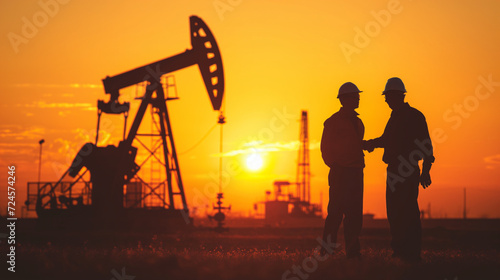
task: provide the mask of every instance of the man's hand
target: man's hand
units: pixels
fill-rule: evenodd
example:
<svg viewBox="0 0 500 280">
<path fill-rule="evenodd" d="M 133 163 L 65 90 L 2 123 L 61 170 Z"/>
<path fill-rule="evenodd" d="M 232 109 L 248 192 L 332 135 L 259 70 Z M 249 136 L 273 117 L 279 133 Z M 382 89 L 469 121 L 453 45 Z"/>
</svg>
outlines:
<svg viewBox="0 0 500 280">
<path fill-rule="evenodd" d="M 431 179 L 429 172 L 427 172 L 423 171 L 420 177 L 420 183 L 424 189 L 425 189 L 430 186 L 432 182 Z"/>
<path fill-rule="evenodd" d="M 369 153 L 373 152 L 374 148 L 375 148 L 374 141 L 372 140 L 363 140 L 363 150 L 367 150 Z"/>
</svg>

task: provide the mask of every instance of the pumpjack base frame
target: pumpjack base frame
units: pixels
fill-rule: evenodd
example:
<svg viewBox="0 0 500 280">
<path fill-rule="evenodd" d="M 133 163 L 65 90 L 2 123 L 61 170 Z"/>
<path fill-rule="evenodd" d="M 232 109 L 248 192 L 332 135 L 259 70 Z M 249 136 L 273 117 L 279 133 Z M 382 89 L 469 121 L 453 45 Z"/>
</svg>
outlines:
<svg viewBox="0 0 500 280">
<path fill-rule="evenodd" d="M 84 206 L 71 209 L 48 209 L 40 212 L 37 221 L 37 229 L 44 230 L 54 230 L 69 231 L 76 230 L 80 231 L 107 230 L 125 232 L 169 232 L 190 230 L 194 228 L 194 219 L 181 209 L 147 208 L 142 208 L 124 209 L 117 215 L 111 218 L 104 218 L 96 214 L 93 210 L 91 206 L 85 205 Z"/>
</svg>

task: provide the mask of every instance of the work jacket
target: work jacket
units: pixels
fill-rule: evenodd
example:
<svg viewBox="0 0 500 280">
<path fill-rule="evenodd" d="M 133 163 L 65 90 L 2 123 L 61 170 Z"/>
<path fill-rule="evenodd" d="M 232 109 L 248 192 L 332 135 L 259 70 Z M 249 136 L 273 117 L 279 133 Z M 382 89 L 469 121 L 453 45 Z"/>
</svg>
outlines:
<svg viewBox="0 0 500 280">
<path fill-rule="evenodd" d="M 342 107 L 338 112 L 334 114 L 324 122 L 324 128 L 321 143 L 321 150 L 323 159 L 326 165 L 331 168 L 336 166 L 345 167 L 355 167 L 362 168 L 365 166 L 364 161 L 363 145 L 362 141 L 364 136 L 364 127 L 363 123 L 359 117 L 357 112 L 348 110 Z"/>
<path fill-rule="evenodd" d="M 432 163 L 434 160 L 432 142 L 431 142 L 425 117 L 420 111 L 412 107 L 406 102 L 401 108 L 393 111 L 382 136 L 376 139 L 376 146 L 383 147 L 384 149 L 383 161 L 390 165 L 398 165 L 408 163 L 414 166 L 418 166 L 418 161 L 422 159 L 427 160 Z"/>
</svg>

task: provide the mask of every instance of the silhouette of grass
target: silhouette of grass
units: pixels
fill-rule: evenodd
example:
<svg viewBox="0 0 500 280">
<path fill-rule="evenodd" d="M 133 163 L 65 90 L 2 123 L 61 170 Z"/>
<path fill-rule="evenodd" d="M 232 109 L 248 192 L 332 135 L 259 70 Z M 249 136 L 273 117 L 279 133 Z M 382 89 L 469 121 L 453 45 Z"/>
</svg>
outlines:
<svg viewBox="0 0 500 280">
<path fill-rule="evenodd" d="M 144 279 L 281 279 L 284 272 L 292 269 L 293 265 L 301 267 L 305 258 L 313 256 L 313 249 L 319 245 L 315 238 L 321 235 L 320 229 L 234 229 L 227 233 L 219 234 L 209 231 L 196 231 L 187 233 L 165 234 L 99 232 L 95 233 L 59 233 L 53 232 L 20 234 L 16 255 L 16 276 L 23 276 L 18 279 L 112 279 L 111 269 L 120 272 L 122 267 L 126 267 L 126 274 L 136 276 L 135 280 Z M 365 230 L 361 239 L 363 259 L 346 259 L 342 249 L 326 260 L 317 262 L 317 268 L 305 278 L 292 273 L 283 279 L 458 279 L 500 279 L 500 241 L 498 232 L 465 232 L 437 230 L 424 232 L 423 262 L 416 264 L 410 264 L 391 257 L 392 252 L 389 248 L 389 233 L 385 230 Z M 339 241 L 343 241 L 342 234 Z"/>
</svg>

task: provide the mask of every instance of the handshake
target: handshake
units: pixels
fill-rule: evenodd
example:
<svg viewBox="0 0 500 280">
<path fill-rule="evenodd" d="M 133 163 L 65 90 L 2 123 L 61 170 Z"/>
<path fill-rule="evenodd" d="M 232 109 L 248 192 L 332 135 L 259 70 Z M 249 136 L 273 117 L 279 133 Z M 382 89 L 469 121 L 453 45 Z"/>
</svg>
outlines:
<svg viewBox="0 0 500 280">
<path fill-rule="evenodd" d="M 373 152 L 373 151 L 376 147 L 374 139 L 370 140 L 363 140 L 363 146 L 362 144 L 363 150 L 365 150 L 369 152 L 369 153 Z"/>
</svg>

